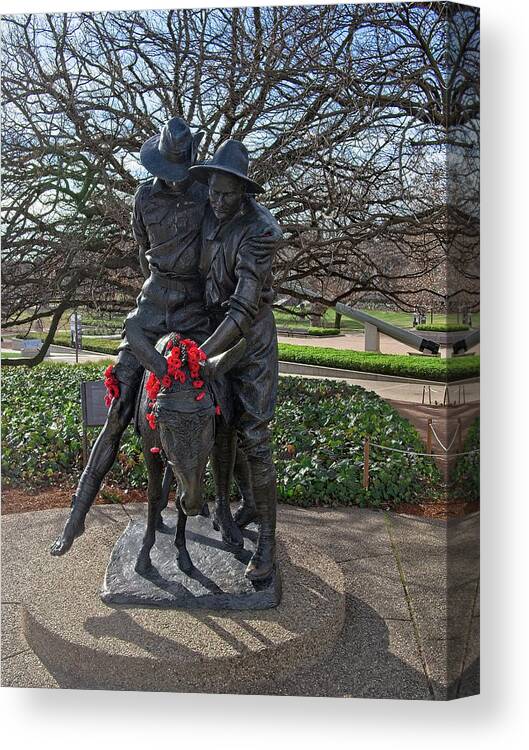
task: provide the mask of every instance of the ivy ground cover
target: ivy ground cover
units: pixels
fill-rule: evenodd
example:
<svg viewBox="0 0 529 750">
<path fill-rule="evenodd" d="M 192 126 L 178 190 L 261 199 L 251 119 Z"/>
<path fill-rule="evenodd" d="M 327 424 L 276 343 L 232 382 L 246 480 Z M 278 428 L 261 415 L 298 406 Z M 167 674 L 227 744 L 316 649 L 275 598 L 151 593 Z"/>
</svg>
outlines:
<svg viewBox="0 0 529 750">
<path fill-rule="evenodd" d="M 413 427 L 388 404 L 375 394 L 358 387 L 332 381 L 287 377 L 280 379 L 277 409 L 272 431 L 280 501 L 302 506 L 344 504 L 377 507 L 391 507 L 401 502 L 416 502 L 433 499 L 442 490 L 439 472 L 431 458 L 384 451 L 372 446 L 369 490 L 362 488 L 364 439 L 368 434 L 373 442 L 404 451 L 424 452 L 424 447 Z M 3 368 L 3 478 L 7 484 L 34 486 L 62 481 L 76 482 L 81 470 L 81 427 L 80 382 L 101 379 L 106 363 L 74 365 L 45 363 L 34 368 Z M 146 483 L 146 474 L 138 437 L 130 426 L 122 440 L 119 455 L 108 479 L 124 487 L 143 487 Z M 89 431 L 91 442 L 96 437 L 98 427 Z"/>
</svg>

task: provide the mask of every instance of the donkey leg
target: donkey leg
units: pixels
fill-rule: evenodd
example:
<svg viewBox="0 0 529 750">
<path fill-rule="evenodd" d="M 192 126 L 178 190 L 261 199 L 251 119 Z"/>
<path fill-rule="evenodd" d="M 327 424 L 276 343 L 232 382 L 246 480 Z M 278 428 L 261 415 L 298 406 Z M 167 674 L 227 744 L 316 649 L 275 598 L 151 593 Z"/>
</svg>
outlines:
<svg viewBox="0 0 529 750">
<path fill-rule="evenodd" d="M 162 511 L 168 506 L 169 495 L 173 478 L 173 473 L 169 464 L 167 464 L 164 469 L 161 493 L 156 522 L 156 530 L 163 533 L 167 533 L 171 530 L 165 523 L 162 516 Z"/>
<path fill-rule="evenodd" d="M 158 454 L 152 454 L 147 447 L 144 451 L 145 460 L 148 473 L 148 514 L 147 525 L 139 555 L 135 566 L 135 570 L 140 573 L 146 573 L 152 566 L 150 557 L 150 553 L 155 541 L 156 524 L 159 514 L 159 507 L 162 497 L 162 481 L 163 463 Z"/>
<path fill-rule="evenodd" d="M 175 539 L 174 543 L 177 549 L 177 556 L 178 566 L 182 572 L 189 574 L 192 570 L 194 566 L 191 559 L 186 546 L 185 532 L 187 517 L 181 507 L 179 497 L 177 503 L 178 518 Z"/>
</svg>

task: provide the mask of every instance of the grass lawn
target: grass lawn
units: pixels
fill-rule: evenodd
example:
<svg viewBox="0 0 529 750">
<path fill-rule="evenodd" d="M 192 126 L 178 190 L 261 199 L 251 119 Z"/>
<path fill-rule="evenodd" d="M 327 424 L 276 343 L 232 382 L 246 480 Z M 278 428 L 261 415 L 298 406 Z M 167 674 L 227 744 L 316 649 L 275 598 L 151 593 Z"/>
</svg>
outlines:
<svg viewBox="0 0 529 750">
<path fill-rule="evenodd" d="M 412 328 L 412 313 L 400 311 L 374 310 L 364 310 L 367 314 L 401 328 Z M 284 310 L 273 310 L 277 326 L 303 330 L 308 328 L 310 324 L 309 317 L 303 318 Z M 363 330 L 363 324 L 348 317 L 342 316 L 341 325 L 341 330 L 345 332 Z M 457 324 L 457 314 L 434 314 L 433 321 L 435 325 Z M 324 320 L 327 327 L 334 327 L 335 321 L 335 311 L 329 307 L 324 316 Z M 472 317 L 473 328 L 479 327 L 479 313 L 474 313 Z M 427 319 L 427 324 L 431 323 L 429 313 Z"/>
<path fill-rule="evenodd" d="M 23 355 L 21 354 L 23 353 L 14 351 L 1 350 L 1 359 L 8 359 L 19 358 Z"/>
</svg>

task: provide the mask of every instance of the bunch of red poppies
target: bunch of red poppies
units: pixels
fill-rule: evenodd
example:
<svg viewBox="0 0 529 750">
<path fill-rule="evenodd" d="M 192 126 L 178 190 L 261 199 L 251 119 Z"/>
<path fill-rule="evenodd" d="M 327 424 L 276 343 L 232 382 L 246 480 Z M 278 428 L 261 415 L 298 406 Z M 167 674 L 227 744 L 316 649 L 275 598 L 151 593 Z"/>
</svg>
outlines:
<svg viewBox="0 0 529 750">
<path fill-rule="evenodd" d="M 194 341 L 190 339 L 181 338 L 179 334 L 174 334 L 166 345 L 165 356 L 167 363 L 167 372 L 160 381 L 152 371 L 146 383 L 146 389 L 149 400 L 149 406 L 151 410 L 146 416 L 151 429 L 156 429 L 155 405 L 160 389 L 169 389 L 174 381 L 183 384 L 186 380 L 186 374 L 182 367 L 186 364 L 193 387 L 200 391 L 194 398 L 198 401 L 205 397 L 205 391 L 203 390 L 204 382 L 200 377 L 200 363 L 206 360 L 206 355 Z"/>
<path fill-rule="evenodd" d="M 119 382 L 116 377 L 114 371 L 114 365 L 109 365 L 106 369 L 104 374 L 105 378 L 104 382 L 106 389 L 105 401 L 105 405 L 109 408 L 114 398 L 118 398 L 120 393 L 119 386 Z"/>
</svg>

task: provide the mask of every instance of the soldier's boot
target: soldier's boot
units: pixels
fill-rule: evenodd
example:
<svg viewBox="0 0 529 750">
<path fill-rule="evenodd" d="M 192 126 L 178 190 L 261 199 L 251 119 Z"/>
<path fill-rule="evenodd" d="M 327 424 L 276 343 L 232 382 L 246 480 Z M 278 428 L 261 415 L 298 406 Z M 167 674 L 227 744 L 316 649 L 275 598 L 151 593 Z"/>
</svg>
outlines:
<svg viewBox="0 0 529 750">
<path fill-rule="evenodd" d="M 254 501 L 249 464 L 245 454 L 241 448 L 237 449 L 234 471 L 234 477 L 241 497 L 241 501 L 233 516 L 235 523 L 242 529 L 257 519 L 257 509 Z"/>
<path fill-rule="evenodd" d="M 245 576 L 252 581 L 257 581 L 269 578 L 273 572 L 275 564 L 275 536 L 276 524 L 277 490 L 275 477 L 271 482 L 263 486 L 253 488 L 254 497 L 257 510 L 259 529 L 256 549 L 245 571 Z"/>
</svg>

